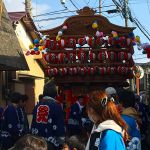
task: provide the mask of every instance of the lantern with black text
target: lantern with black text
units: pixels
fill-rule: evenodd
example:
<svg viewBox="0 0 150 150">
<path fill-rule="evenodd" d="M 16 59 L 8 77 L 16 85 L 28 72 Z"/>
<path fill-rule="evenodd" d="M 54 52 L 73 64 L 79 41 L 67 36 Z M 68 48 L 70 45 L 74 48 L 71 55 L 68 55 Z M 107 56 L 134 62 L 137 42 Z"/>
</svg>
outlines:
<svg viewBox="0 0 150 150">
<path fill-rule="evenodd" d="M 57 49 L 57 44 L 55 40 L 50 40 L 49 46 L 50 50 L 54 50 Z"/>
<path fill-rule="evenodd" d="M 108 72 L 107 71 L 106 67 L 98 67 L 98 74 L 100 75 L 104 75 Z"/>
<path fill-rule="evenodd" d="M 85 45 L 86 43 L 86 39 L 84 38 L 79 38 L 78 40 L 78 44 L 81 46 Z"/>
<path fill-rule="evenodd" d="M 87 68 L 85 67 L 80 67 L 82 68 L 78 68 L 78 72 L 79 74 L 84 76 L 84 74 L 85 76 L 87 72 Z"/>
<path fill-rule="evenodd" d="M 67 43 L 68 48 L 72 48 L 76 47 L 76 39 L 74 38 L 69 38 L 68 41 L 68 45 Z"/>
<path fill-rule="evenodd" d="M 118 72 L 118 74 L 124 75 L 128 74 L 129 70 L 129 68 L 127 67 L 119 66 L 117 70 Z"/>
<path fill-rule="evenodd" d="M 105 60 L 106 60 L 107 54 L 107 52 L 99 52 L 98 56 L 98 60 L 101 62 Z"/>
<path fill-rule="evenodd" d="M 54 53 L 49 53 L 51 54 L 46 54 L 43 56 L 46 62 L 51 63 L 55 63 L 56 61 L 56 54 Z"/>
<path fill-rule="evenodd" d="M 58 62 L 61 63 L 65 62 L 66 58 L 66 54 L 62 53 L 59 53 L 58 56 Z"/>
<path fill-rule="evenodd" d="M 104 45 L 105 41 L 103 38 L 104 37 L 98 37 L 96 40 L 96 44 L 98 48 L 102 47 Z"/>
<path fill-rule="evenodd" d="M 90 47 L 94 47 L 95 43 L 95 41 L 94 37 L 90 37 L 87 39 L 87 43 Z"/>
<path fill-rule="evenodd" d="M 67 74 L 67 68 L 61 68 L 59 69 L 59 73 L 62 77 L 63 76 Z"/>
<path fill-rule="evenodd" d="M 76 56 L 74 52 L 68 52 L 67 55 L 68 61 L 71 62 L 75 62 L 76 60 Z"/>
<path fill-rule="evenodd" d="M 88 67 L 88 74 L 90 75 L 94 75 L 96 72 L 96 68 L 94 67 Z"/>
<path fill-rule="evenodd" d="M 87 58 L 86 57 L 86 53 L 83 51 L 82 51 L 78 54 L 78 58 L 81 62 L 85 62 Z"/>
<path fill-rule="evenodd" d="M 75 67 L 71 68 L 68 69 L 68 74 L 71 75 L 76 75 L 77 73 L 77 68 Z"/>
<path fill-rule="evenodd" d="M 121 61 L 126 60 L 130 60 L 132 56 L 131 53 L 121 52 L 119 52 L 118 55 L 118 59 Z"/>
<path fill-rule="evenodd" d="M 116 59 L 116 53 L 112 51 L 110 52 L 108 52 L 108 59 L 111 61 L 115 61 Z"/>
<path fill-rule="evenodd" d="M 48 69 L 47 72 L 49 76 L 56 76 L 58 73 L 58 69 L 56 68 L 50 68 L 52 69 Z"/>
<path fill-rule="evenodd" d="M 116 68 L 114 67 L 108 67 L 107 69 L 107 73 L 112 75 L 113 74 L 117 73 L 116 72 Z"/>
<path fill-rule="evenodd" d="M 127 44 L 126 42 L 126 38 L 124 37 L 120 37 L 119 40 L 119 44 L 121 48 L 125 48 Z"/>
<path fill-rule="evenodd" d="M 96 58 L 95 52 L 94 54 L 91 50 L 89 53 L 89 59 L 92 63 Z"/>
<path fill-rule="evenodd" d="M 58 49 L 63 49 L 66 45 L 66 40 L 64 39 L 60 39 L 62 40 L 59 40 L 57 44 L 58 44 L 58 47 L 57 45 Z"/>
</svg>

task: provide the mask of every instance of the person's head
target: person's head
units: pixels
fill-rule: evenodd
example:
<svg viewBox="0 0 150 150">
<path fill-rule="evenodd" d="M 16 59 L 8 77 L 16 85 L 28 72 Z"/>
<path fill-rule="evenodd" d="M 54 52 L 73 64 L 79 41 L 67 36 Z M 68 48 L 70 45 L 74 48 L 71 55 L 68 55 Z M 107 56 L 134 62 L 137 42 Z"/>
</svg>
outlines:
<svg viewBox="0 0 150 150">
<path fill-rule="evenodd" d="M 24 94 L 22 95 L 21 96 L 19 104 L 21 107 L 25 107 L 28 99 L 28 96 Z"/>
<path fill-rule="evenodd" d="M 88 115 L 91 121 L 92 121 L 96 124 L 97 124 L 101 123 L 107 120 L 113 120 L 121 127 L 126 130 L 127 130 L 127 126 L 126 124 L 121 117 L 116 105 L 115 104 L 113 101 L 113 99 L 110 99 L 105 92 L 106 91 L 93 91 L 90 95 L 90 96 L 89 100 L 87 104 L 87 109 Z"/>
<path fill-rule="evenodd" d="M 82 107 L 83 105 L 84 107 L 84 97 L 82 96 L 78 96 L 78 101 Z"/>
<path fill-rule="evenodd" d="M 85 150 L 85 143 L 83 139 L 82 139 L 78 136 L 72 136 L 68 139 L 67 139 L 66 143 L 63 148 L 63 150 Z"/>
<path fill-rule="evenodd" d="M 39 102 L 41 102 L 43 98 L 43 94 L 40 94 L 39 97 Z"/>
<path fill-rule="evenodd" d="M 10 150 L 48 150 L 46 141 L 42 138 L 40 137 L 41 138 L 31 135 L 27 134 L 29 135 L 26 135 L 19 139 L 15 144 Z"/>
<path fill-rule="evenodd" d="M 119 102 L 122 106 L 122 107 L 126 108 L 130 107 L 134 107 L 135 105 L 136 100 L 135 95 L 132 91 L 124 90 L 118 93 L 119 98 Z"/>
<path fill-rule="evenodd" d="M 57 94 L 57 90 L 54 80 L 52 80 L 50 81 L 44 85 L 43 96 L 43 97 L 48 96 L 54 98 L 55 98 Z"/>
<path fill-rule="evenodd" d="M 10 97 L 10 101 L 15 104 L 19 104 L 19 103 L 21 99 L 21 94 L 19 92 L 16 92 L 12 93 Z"/>
<path fill-rule="evenodd" d="M 111 87 L 109 87 L 105 89 L 105 91 L 108 96 L 109 97 L 113 97 L 117 103 L 118 100 L 117 91 L 116 92 L 115 88 Z"/>
</svg>

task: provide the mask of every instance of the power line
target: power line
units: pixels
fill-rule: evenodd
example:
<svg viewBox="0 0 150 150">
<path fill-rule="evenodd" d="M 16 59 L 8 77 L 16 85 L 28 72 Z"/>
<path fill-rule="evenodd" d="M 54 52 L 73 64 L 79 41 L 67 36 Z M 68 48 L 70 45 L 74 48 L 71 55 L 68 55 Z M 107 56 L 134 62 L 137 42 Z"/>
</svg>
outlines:
<svg viewBox="0 0 150 150">
<path fill-rule="evenodd" d="M 80 9 L 74 4 L 75 3 L 71 0 L 70 1 L 74 7 L 78 10 Z"/>
</svg>

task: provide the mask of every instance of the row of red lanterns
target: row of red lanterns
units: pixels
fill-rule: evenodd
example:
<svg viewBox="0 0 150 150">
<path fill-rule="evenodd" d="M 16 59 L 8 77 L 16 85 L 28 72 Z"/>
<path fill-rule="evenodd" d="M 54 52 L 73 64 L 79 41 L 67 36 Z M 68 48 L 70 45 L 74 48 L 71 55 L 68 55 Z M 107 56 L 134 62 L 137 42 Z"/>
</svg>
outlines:
<svg viewBox="0 0 150 150">
<path fill-rule="evenodd" d="M 118 52 L 118 56 L 117 58 L 117 53 L 113 52 L 114 51 L 108 52 L 99 52 L 97 58 L 95 53 L 91 52 L 88 54 L 85 52 L 83 51 L 77 54 L 77 56 L 74 52 L 62 53 L 57 53 L 59 54 L 53 53 L 46 54 L 45 53 L 44 58 L 48 63 L 62 63 L 67 61 L 72 62 L 76 62 L 77 58 L 78 59 L 82 62 L 86 62 L 87 60 L 94 61 L 97 59 L 100 61 L 105 61 L 107 59 L 111 61 L 115 61 L 117 60 L 121 61 L 125 60 L 127 61 L 131 59 L 132 58 L 132 54 L 131 53 L 123 52 Z"/>
<path fill-rule="evenodd" d="M 77 43 L 78 44 L 81 46 L 86 45 L 84 44 L 88 44 L 91 47 L 106 47 L 106 46 L 110 47 L 119 46 L 120 48 L 124 48 L 128 47 L 132 45 L 133 41 L 131 38 L 119 37 L 117 39 L 112 37 L 108 37 L 107 39 L 103 37 L 96 37 L 98 38 L 92 37 L 87 37 L 89 38 L 82 37 L 84 38 L 78 38 L 76 41 L 76 38 L 68 38 L 67 40 L 65 39 L 61 39 L 58 41 L 57 41 L 54 39 L 46 39 L 45 45 L 45 49 L 46 48 L 53 50 L 62 49 L 67 47 L 68 48 L 75 48 Z"/>
<path fill-rule="evenodd" d="M 73 76 L 74 75 L 84 75 L 82 76 L 87 75 L 93 75 L 97 73 L 97 74 L 102 75 L 107 75 L 105 74 L 112 75 L 117 74 L 124 75 L 131 74 L 131 68 L 127 67 L 120 66 L 118 67 L 80 67 L 76 68 L 78 67 L 66 68 L 62 68 L 56 69 L 58 68 L 52 68 L 46 69 L 46 74 L 49 76 L 55 76 L 59 75 L 63 76 L 68 74 L 69 75 Z"/>
</svg>

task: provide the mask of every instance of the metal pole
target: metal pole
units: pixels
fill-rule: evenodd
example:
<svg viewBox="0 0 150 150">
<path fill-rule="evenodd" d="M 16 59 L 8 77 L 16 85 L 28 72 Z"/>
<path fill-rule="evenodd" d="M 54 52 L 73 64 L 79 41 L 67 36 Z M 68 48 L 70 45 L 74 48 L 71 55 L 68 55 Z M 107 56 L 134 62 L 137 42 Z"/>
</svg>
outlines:
<svg viewBox="0 0 150 150">
<path fill-rule="evenodd" d="M 129 20 L 128 11 L 128 0 L 124 0 L 124 7 L 125 19 L 125 27 L 128 27 L 128 18 Z"/>
<path fill-rule="evenodd" d="M 99 0 L 99 13 L 102 14 L 102 0 Z"/>
</svg>

